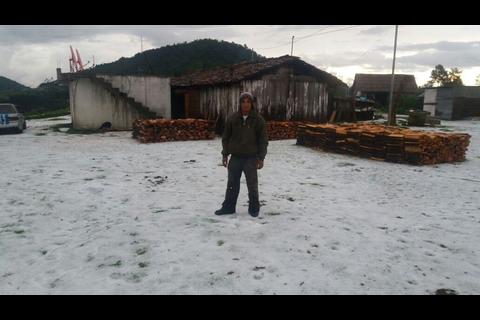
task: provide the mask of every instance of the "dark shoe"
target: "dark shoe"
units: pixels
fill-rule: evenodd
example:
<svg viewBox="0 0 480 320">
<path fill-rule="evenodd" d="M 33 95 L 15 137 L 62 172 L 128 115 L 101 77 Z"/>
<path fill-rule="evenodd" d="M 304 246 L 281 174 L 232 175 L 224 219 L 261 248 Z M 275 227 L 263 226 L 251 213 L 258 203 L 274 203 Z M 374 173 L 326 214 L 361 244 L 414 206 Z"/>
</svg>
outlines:
<svg viewBox="0 0 480 320">
<path fill-rule="evenodd" d="M 249 214 L 253 217 L 257 217 L 259 215 L 259 211 L 260 211 L 258 206 L 249 206 L 249 211 L 248 209 Z"/>
<path fill-rule="evenodd" d="M 235 212 L 235 210 L 230 209 L 226 208 L 222 208 L 220 209 L 216 211 L 215 210 L 215 215 L 221 215 L 234 214 Z"/>
</svg>

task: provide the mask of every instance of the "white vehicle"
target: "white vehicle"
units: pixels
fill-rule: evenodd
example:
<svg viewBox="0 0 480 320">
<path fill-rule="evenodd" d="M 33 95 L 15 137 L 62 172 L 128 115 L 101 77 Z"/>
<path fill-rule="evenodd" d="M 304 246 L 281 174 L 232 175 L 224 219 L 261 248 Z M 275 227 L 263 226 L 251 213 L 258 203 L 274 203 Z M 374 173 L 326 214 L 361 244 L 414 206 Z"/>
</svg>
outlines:
<svg viewBox="0 0 480 320">
<path fill-rule="evenodd" d="M 17 111 L 16 107 L 12 104 L 0 103 L 0 131 L 8 130 L 12 130 L 18 133 L 22 133 L 25 128 L 26 130 L 26 123 L 25 119 L 23 115 Z"/>
</svg>

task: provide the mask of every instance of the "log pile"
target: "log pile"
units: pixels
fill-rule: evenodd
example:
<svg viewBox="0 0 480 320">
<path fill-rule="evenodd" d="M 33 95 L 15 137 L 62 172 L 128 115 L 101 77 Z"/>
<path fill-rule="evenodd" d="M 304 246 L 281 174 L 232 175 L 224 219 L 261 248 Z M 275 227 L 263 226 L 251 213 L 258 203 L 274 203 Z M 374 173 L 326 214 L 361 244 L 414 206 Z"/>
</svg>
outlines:
<svg viewBox="0 0 480 320">
<path fill-rule="evenodd" d="M 267 135 L 270 141 L 272 140 L 296 139 L 297 135 L 297 128 L 300 122 L 292 121 L 267 121 L 266 126 L 267 124 Z"/>
<path fill-rule="evenodd" d="M 180 119 L 176 120 L 158 119 L 151 119 L 149 120 L 136 120 L 133 124 L 133 137 L 143 143 L 174 141 L 201 140 L 213 139 L 215 136 L 215 122 L 199 119 Z"/>
<path fill-rule="evenodd" d="M 298 126 L 297 144 L 342 153 L 346 153 L 383 161 L 421 165 L 428 165 L 440 163 L 464 161 L 470 140 L 470 135 L 458 133 L 449 133 L 415 130 L 372 124 L 344 124 L 340 125 L 326 124 L 306 124 Z"/>
</svg>

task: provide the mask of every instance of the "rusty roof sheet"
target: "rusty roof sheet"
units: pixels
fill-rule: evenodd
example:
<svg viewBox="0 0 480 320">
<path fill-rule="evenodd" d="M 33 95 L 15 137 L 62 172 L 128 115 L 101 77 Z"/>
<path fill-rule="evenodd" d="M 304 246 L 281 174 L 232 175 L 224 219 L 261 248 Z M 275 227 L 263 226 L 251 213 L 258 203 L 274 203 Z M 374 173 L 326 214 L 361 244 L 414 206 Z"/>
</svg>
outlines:
<svg viewBox="0 0 480 320">
<path fill-rule="evenodd" d="M 369 92 L 389 92 L 391 84 L 391 74 L 356 74 L 352 88 L 355 93 L 358 91 Z M 414 75 L 399 74 L 395 74 L 394 89 L 395 92 L 416 93 L 418 88 L 415 79 Z"/>
<path fill-rule="evenodd" d="M 268 58 L 263 60 L 251 62 L 245 62 L 192 73 L 171 79 L 171 85 L 179 87 L 192 86 L 203 86 L 223 84 L 233 83 L 252 78 L 276 68 L 285 65 L 290 65 L 304 68 L 309 74 L 322 81 L 325 81 L 333 85 L 338 86 L 343 85 L 347 85 L 334 76 L 311 65 L 294 56 L 285 55 L 277 58 Z"/>
</svg>

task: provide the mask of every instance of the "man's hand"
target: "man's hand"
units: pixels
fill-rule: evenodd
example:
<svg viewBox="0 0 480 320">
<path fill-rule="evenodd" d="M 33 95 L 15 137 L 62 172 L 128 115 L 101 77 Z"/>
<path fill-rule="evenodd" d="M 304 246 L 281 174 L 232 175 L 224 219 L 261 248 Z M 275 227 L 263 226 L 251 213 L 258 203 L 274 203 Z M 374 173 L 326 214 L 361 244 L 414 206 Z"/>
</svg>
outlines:
<svg viewBox="0 0 480 320">
<path fill-rule="evenodd" d="M 264 161 L 263 160 L 259 160 L 258 158 L 257 163 L 257 169 L 260 169 L 258 170 L 262 169 L 264 165 Z"/>
<path fill-rule="evenodd" d="M 228 156 L 224 156 L 222 162 L 224 167 L 227 167 L 228 165 Z"/>
</svg>

